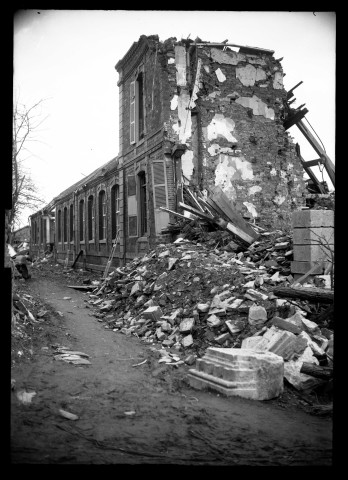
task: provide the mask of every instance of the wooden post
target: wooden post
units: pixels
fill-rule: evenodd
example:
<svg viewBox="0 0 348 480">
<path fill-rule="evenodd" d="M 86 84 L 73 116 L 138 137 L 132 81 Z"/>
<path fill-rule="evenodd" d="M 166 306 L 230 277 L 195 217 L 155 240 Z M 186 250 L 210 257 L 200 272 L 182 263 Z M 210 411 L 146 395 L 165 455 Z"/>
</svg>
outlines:
<svg viewBox="0 0 348 480">
<path fill-rule="evenodd" d="M 295 124 L 301 132 L 306 138 L 316 152 L 320 157 L 324 159 L 325 163 L 324 164 L 333 186 L 335 186 L 335 166 L 316 139 L 314 137 L 304 124 L 302 120 L 300 120 Z"/>
</svg>

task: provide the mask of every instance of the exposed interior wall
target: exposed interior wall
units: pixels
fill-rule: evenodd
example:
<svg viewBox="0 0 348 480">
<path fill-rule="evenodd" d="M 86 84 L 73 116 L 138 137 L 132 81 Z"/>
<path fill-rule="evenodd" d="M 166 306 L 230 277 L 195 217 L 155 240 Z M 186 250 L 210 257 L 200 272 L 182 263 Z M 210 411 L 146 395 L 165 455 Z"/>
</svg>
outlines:
<svg viewBox="0 0 348 480">
<path fill-rule="evenodd" d="M 223 49 L 208 45 L 194 47 L 192 43 L 176 42 L 167 50 L 169 79 L 169 99 L 170 109 L 168 135 L 174 142 L 186 143 L 187 149 L 182 158 L 182 168 L 184 176 L 204 189 L 218 184 L 241 214 L 252 219 L 257 218 L 270 227 L 290 225 L 291 211 L 304 203 L 303 169 L 296 154 L 294 143 L 283 127 L 283 104 L 286 94 L 283 84 L 283 73 L 281 63 L 268 53 L 250 54 L 240 53 L 228 48 Z M 197 126 L 201 129 L 197 136 Z"/>
</svg>

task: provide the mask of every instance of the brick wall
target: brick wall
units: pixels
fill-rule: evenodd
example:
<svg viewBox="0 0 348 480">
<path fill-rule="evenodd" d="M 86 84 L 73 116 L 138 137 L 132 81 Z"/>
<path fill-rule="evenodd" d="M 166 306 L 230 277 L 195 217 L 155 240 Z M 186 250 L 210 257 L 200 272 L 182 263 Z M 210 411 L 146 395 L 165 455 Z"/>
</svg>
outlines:
<svg viewBox="0 0 348 480">
<path fill-rule="evenodd" d="M 282 84 L 283 73 L 281 64 L 268 54 L 251 55 L 236 53 L 231 50 L 224 51 L 211 46 L 204 46 L 190 49 L 190 63 L 186 67 L 186 85 L 178 78 L 176 64 L 183 64 L 182 43 L 166 48 L 168 80 L 169 102 L 165 108 L 168 114 L 167 137 L 173 141 L 186 143 L 187 150 L 182 158 L 183 173 L 203 190 L 215 185 L 219 185 L 240 213 L 252 219 L 257 217 L 266 228 L 290 228 L 291 212 L 304 204 L 303 169 L 296 154 L 294 142 L 283 127 L 283 101 L 287 95 Z M 190 123 L 190 132 L 182 132 L 183 122 Z"/>
</svg>

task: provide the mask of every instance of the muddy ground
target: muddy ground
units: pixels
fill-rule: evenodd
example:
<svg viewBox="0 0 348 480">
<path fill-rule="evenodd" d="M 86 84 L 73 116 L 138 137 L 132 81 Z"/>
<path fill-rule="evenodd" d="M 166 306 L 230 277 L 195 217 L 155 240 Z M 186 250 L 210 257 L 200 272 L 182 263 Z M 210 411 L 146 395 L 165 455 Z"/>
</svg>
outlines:
<svg viewBox="0 0 348 480">
<path fill-rule="evenodd" d="M 175 366 L 158 363 L 159 358 L 149 345 L 137 338 L 107 329 L 101 320 L 94 317 L 87 303 L 88 294 L 66 287 L 78 281 L 67 278 L 62 266 L 48 265 L 41 269 L 31 269 L 32 277 L 29 281 L 16 280 L 16 291 L 29 295 L 48 311 L 38 322 L 28 323 L 26 327 L 27 336 L 13 336 L 11 352 L 11 378 L 15 380 L 11 395 L 11 464 L 121 464 L 242 466 L 332 466 L 332 417 L 314 415 L 305 410 L 309 403 L 288 386 L 279 398 L 263 402 L 233 397 L 227 398 L 212 392 L 193 390 L 187 382 L 188 365 Z M 74 365 L 55 358 L 57 346 L 65 346 L 89 355 L 90 365 Z M 18 399 L 20 391 L 36 393 L 27 405 Z M 60 409 L 79 416 L 77 420 L 68 419 L 59 414 Z M 91 279 L 101 277 L 90 274 Z"/>
</svg>

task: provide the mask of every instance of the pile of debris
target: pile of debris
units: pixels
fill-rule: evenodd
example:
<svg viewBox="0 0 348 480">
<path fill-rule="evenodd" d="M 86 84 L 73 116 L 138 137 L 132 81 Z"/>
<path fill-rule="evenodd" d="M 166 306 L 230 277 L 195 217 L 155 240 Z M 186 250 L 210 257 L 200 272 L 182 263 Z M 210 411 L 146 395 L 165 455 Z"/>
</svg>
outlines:
<svg viewBox="0 0 348 480">
<path fill-rule="evenodd" d="M 258 240 L 243 251 L 236 252 L 226 246 L 217 249 L 211 246 L 216 243 L 215 232 L 208 232 L 206 242 L 190 241 L 180 237 L 171 244 L 161 244 L 143 257 L 136 258 L 124 267 L 115 269 L 98 285 L 80 287 L 91 290 L 85 307 L 95 309 L 94 316 L 105 323 L 105 328 L 128 335 L 134 335 L 147 343 L 160 345 L 161 361 L 174 365 L 185 363 L 191 365 L 204 354 L 208 346 L 231 348 L 249 348 L 276 353 L 285 360 L 285 379 L 299 390 L 310 389 L 331 379 L 333 359 L 333 331 L 330 317 L 326 317 L 319 325 L 312 320 L 319 317 L 318 304 L 306 299 L 281 299 L 283 289 L 286 297 L 297 291 L 292 288 L 294 281 L 289 272 L 288 260 L 291 252 L 291 239 L 281 231 L 260 233 Z M 329 289 L 322 299 L 325 305 L 334 301 Z M 313 289 L 312 285 L 305 284 L 297 288 L 305 292 Z"/>
</svg>

